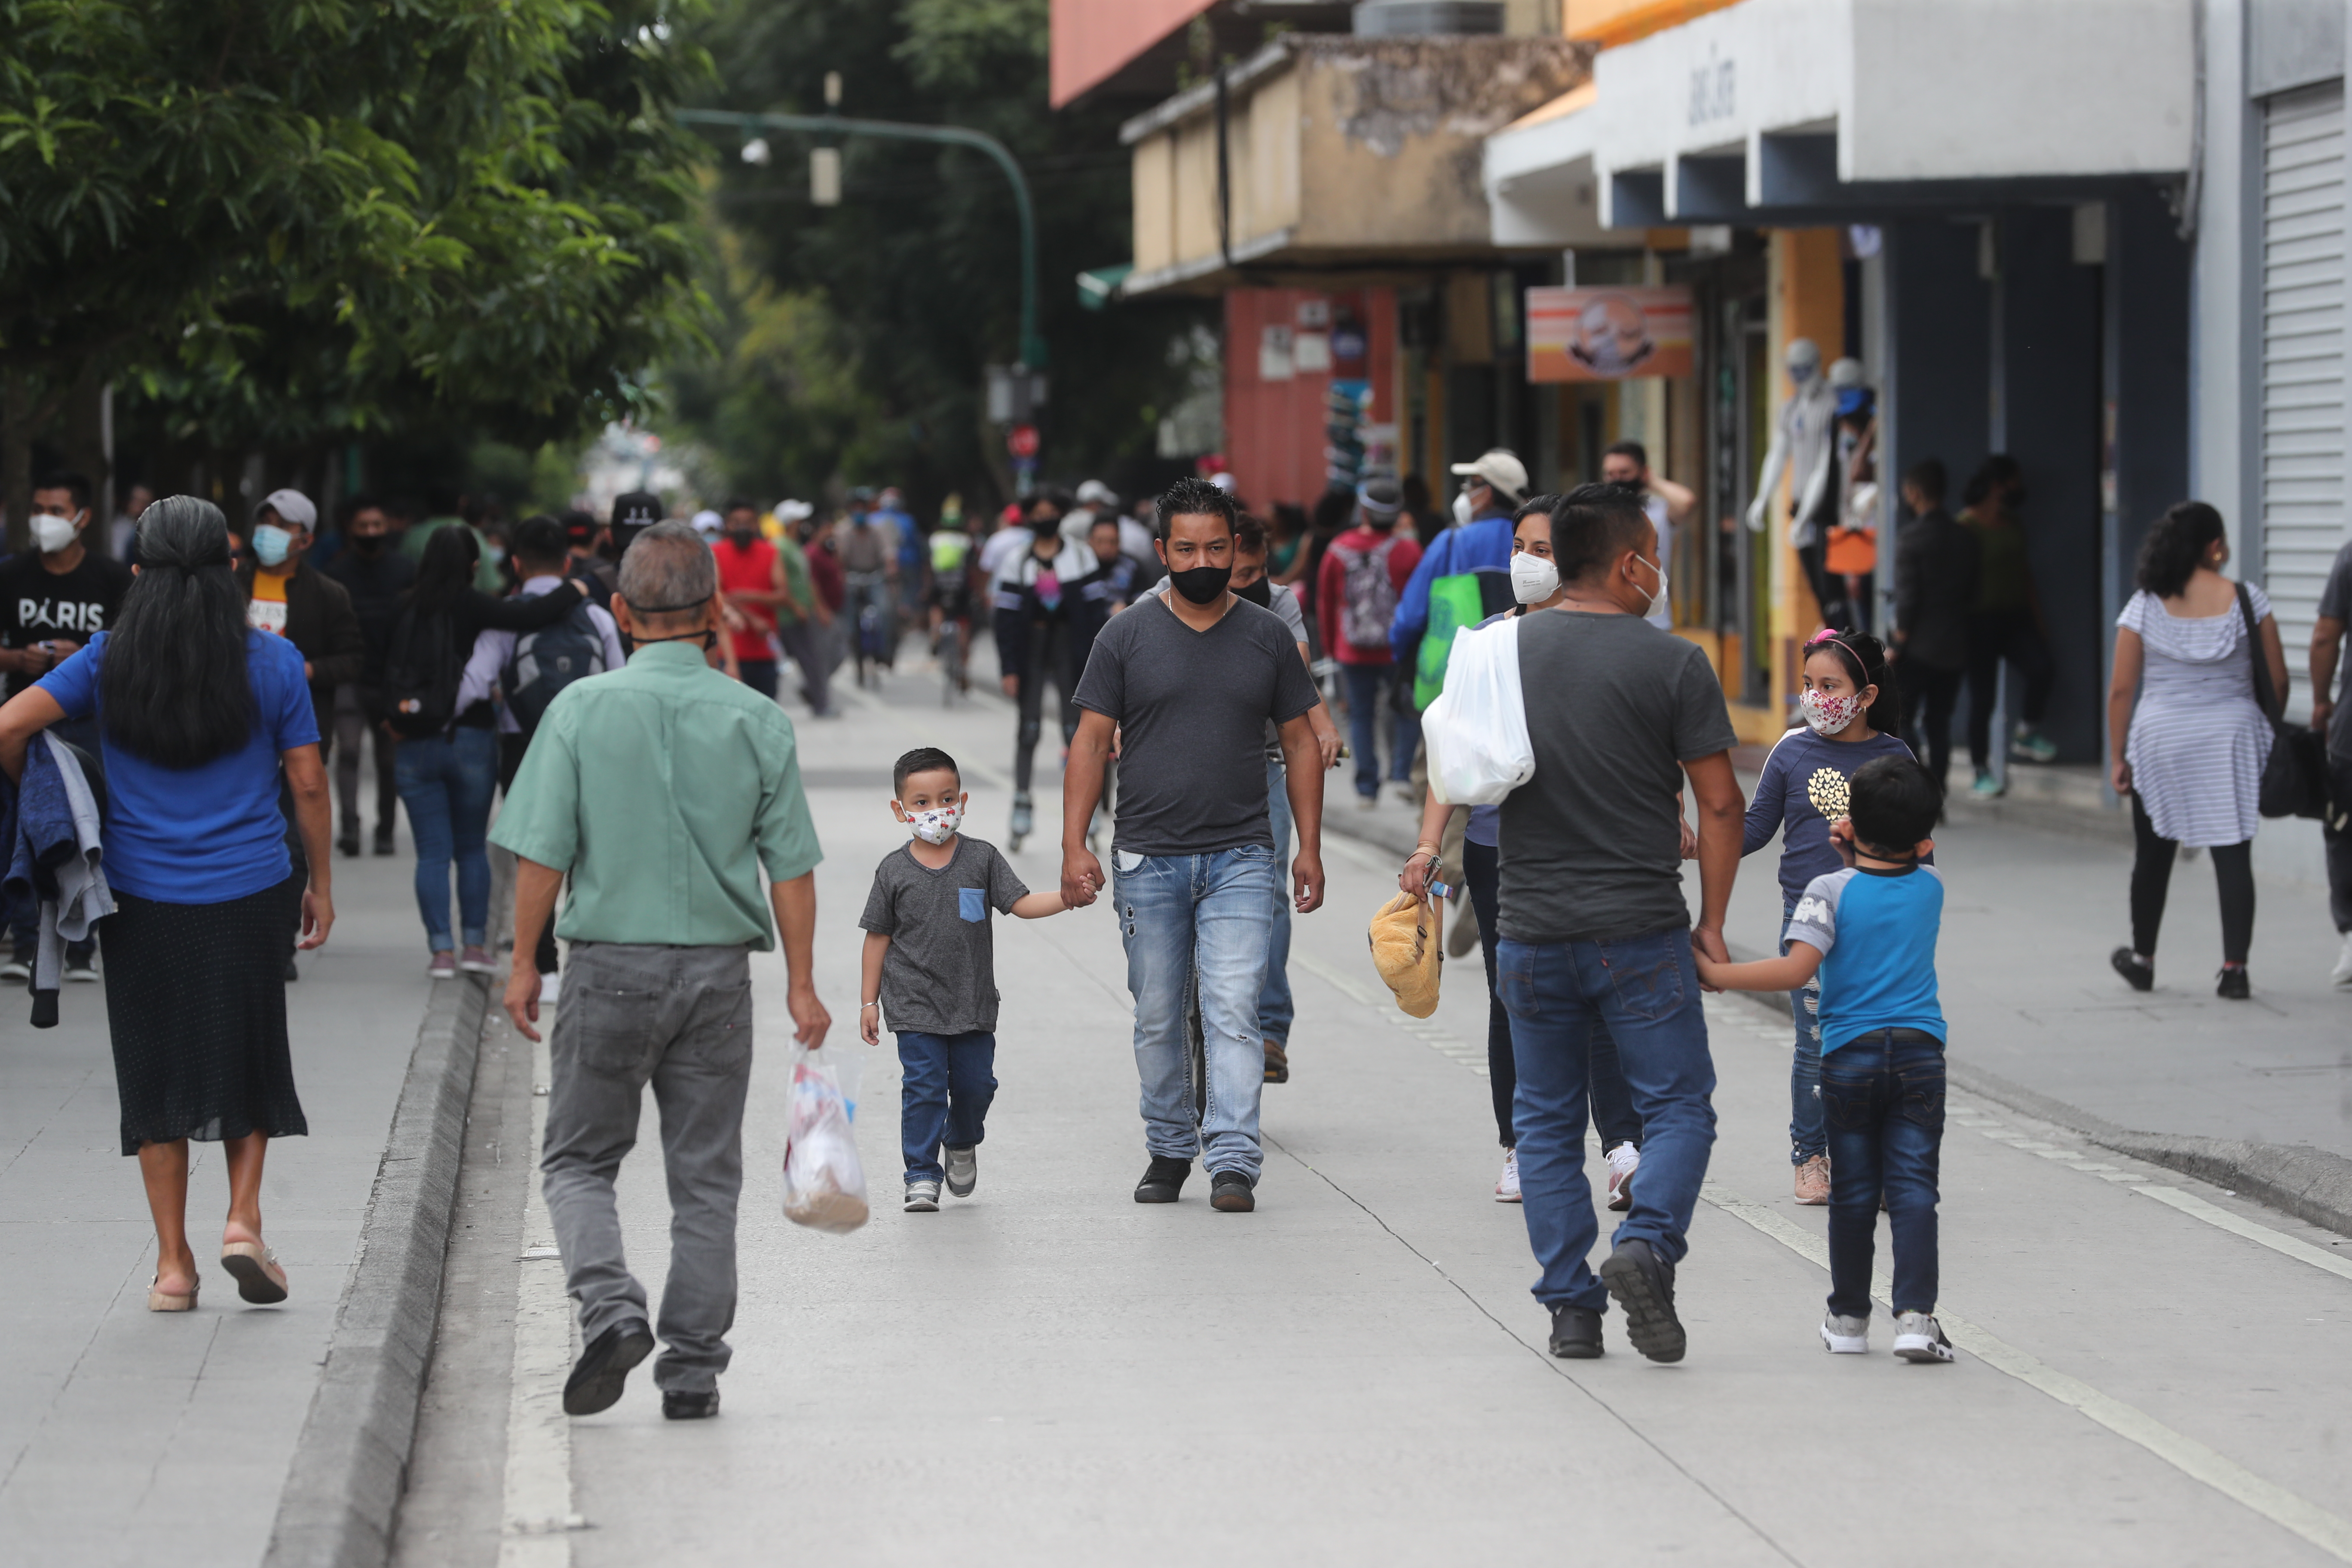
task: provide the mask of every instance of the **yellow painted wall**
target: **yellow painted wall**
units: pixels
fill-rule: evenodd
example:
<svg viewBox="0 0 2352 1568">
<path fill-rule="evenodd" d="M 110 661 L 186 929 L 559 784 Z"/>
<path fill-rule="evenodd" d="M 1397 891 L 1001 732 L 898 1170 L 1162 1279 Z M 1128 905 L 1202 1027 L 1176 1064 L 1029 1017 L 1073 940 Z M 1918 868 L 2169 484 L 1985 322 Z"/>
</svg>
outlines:
<svg viewBox="0 0 2352 1568">
<path fill-rule="evenodd" d="M 1135 145 L 1132 164 L 1132 246 L 1134 265 L 1139 271 L 1150 272 L 1173 265 L 1177 258 L 1174 227 L 1175 178 L 1172 138 L 1163 134 L 1145 138 Z"/>
</svg>

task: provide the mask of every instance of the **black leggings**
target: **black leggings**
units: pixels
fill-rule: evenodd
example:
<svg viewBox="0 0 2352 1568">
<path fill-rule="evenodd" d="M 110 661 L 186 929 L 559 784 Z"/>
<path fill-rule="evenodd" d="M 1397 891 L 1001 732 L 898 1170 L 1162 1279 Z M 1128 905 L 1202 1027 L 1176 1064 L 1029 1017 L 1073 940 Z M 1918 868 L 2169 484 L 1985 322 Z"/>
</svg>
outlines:
<svg viewBox="0 0 2352 1568">
<path fill-rule="evenodd" d="M 1054 681 L 1060 700 L 1059 720 L 1064 744 L 1068 744 L 1078 724 L 1078 710 L 1073 700 L 1078 671 L 1074 668 L 1075 640 L 1065 625 L 1045 622 L 1032 626 L 1027 669 L 1019 671 L 1018 702 L 1019 713 L 1014 769 L 1016 792 L 1024 795 L 1031 792 L 1034 751 L 1042 732 L 1045 687 L 1049 678 Z"/>
<path fill-rule="evenodd" d="M 2130 908 L 2134 951 L 2143 957 L 2153 959 L 2178 847 L 2177 841 L 2159 837 L 2137 792 L 2131 798 L 2137 851 L 2130 883 Z M 2247 963 L 2255 912 L 2255 894 L 2251 865 L 2251 841 L 2210 847 L 2219 889 L 2224 963 L 2241 964 Z"/>
<path fill-rule="evenodd" d="M 1499 996 L 1496 981 L 1499 849 L 1465 840 L 1463 875 L 1476 914 L 1489 998 L 1488 1073 L 1499 1138 L 1505 1149 L 1517 1147 L 1511 1112 L 1516 1089 L 1516 1068 L 1508 1014 Z M 1591 1115 L 1604 1152 L 1622 1143 L 1641 1144 L 1643 1129 L 1623 1074 L 1614 1040 L 1605 1022 L 1594 1021 L 1591 1039 L 1588 1095 Z"/>
</svg>

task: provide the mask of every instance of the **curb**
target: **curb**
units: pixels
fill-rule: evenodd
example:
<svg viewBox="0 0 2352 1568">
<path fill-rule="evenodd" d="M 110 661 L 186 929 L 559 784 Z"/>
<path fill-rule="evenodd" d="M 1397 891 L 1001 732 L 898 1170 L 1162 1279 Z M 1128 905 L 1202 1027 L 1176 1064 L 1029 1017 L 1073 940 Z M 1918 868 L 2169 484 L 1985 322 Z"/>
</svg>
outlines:
<svg viewBox="0 0 2352 1568">
<path fill-rule="evenodd" d="M 468 1104 L 488 1000 L 488 984 L 478 976 L 435 984 L 396 1108 L 361 1232 L 358 1260 L 339 1309 L 326 1360 L 281 1495 L 263 1568 L 378 1568 L 387 1561 L 434 1342 Z"/>
<path fill-rule="evenodd" d="M 2204 1181 L 2337 1234 L 2352 1236 L 2352 1160 L 2315 1147 L 2215 1139 L 2197 1135 L 2147 1132 L 2126 1129 L 1972 1064 L 1947 1060 L 1948 1079 L 1965 1091 L 2073 1131 L 2101 1147 Z M 1760 1007 L 1777 1020 L 1786 1020 L 1786 1008 L 1764 998 L 1767 994 L 1728 993 Z"/>
</svg>

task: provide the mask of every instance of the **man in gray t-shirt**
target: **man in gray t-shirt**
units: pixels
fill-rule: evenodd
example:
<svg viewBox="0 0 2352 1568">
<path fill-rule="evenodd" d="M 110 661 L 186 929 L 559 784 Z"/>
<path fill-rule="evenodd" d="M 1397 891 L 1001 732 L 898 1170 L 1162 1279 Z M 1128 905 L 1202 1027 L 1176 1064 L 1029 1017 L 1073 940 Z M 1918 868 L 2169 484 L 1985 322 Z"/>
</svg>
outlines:
<svg viewBox="0 0 2352 1568">
<path fill-rule="evenodd" d="M 2352 629 L 2352 542 L 2341 548 L 2331 568 L 2318 605 L 2310 653 L 2314 727 L 2326 733 L 2331 806 L 2322 824 L 2333 923 L 2346 940 L 2330 978 L 2337 986 L 2352 986 L 2352 663 L 2340 663 L 2348 627 Z"/>
<path fill-rule="evenodd" d="M 1543 1273 L 1533 1293 L 1553 1311 L 1552 1353 L 1572 1358 L 1601 1354 L 1601 1311 L 1612 1296 L 1625 1310 L 1633 1347 L 1655 1361 L 1679 1361 L 1685 1340 L 1673 1304 L 1674 1280 L 1714 1139 L 1713 1071 L 1692 950 L 1724 958 L 1721 926 L 1741 847 L 1743 804 L 1727 753 L 1735 740 L 1719 687 L 1703 651 L 1643 619 L 1667 598 L 1655 531 L 1633 487 L 1589 484 L 1563 497 L 1553 509 L 1552 545 L 1565 597 L 1558 607 L 1527 614 L 1514 628 L 1535 772 L 1501 806 L 1497 982 L 1509 1017 L 1517 1078 L 1514 1111 L 1525 1223 Z M 1591 1037 L 1605 1023 L 1644 1128 L 1631 1208 L 1596 1279 L 1584 1259 L 1598 1236 L 1583 1158 Z M 1685 776 L 1697 807 L 1703 911 L 1694 928 L 1682 894 L 1677 791 Z"/>
<path fill-rule="evenodd" d="M 1158 547 L 1175 591 L 1115 616 L 1098 637 L 1075 698 L 1083 712 L 1064 778 L 1063 895 L 1071 905 L 1091 903 L 1105 882 L 1101 866 L 1085 844 L 1115 731 L 1121 740 L 1111 889 L 1128 959 L 1149 1168 L 1135 1192 L 1137 1202 L 1174 1203 L 1197 1152 L 1213 1175 L 1213 1206 L 1246 1213 L 1262 1163 L 1256 1127 L 1265 1064 L 1257 1016 L 1282 869 L 1270 826 L 1263 730 L 1276 724 L 1286 761 L 1286 794 L 1301 844 L 1291 876 L 1299 913 L 1320 905 L 1323 879 L 1319 851 L 1322 769 L 1309 713 L 1319 699 L 1286 627 L 1272 614 L 1231 593 L 1235 514 L 1230 497 L 1202 480 L 1181 480 L 1160 499 Z M 1189 1074 L 1188 993 L 1197 991 L 1208 1081 L 1205 1110 L 1197 1112 Z"/>
</svg>

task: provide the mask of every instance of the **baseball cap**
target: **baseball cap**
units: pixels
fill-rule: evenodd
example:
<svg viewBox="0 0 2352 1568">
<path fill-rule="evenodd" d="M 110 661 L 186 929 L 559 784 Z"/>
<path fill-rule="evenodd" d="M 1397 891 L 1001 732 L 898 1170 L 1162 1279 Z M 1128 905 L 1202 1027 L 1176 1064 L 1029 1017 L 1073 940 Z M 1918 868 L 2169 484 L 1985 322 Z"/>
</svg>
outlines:
<svg viewBox="0 0 2352 1568">
<path fill-rule="evenodd" d="M 638 533 L 663 519 L 663 505 L 657 494 L 640 492 L 624 492 L 615 498 L 611 514 L 611 535 L 616 552 L 625 552 Z"/>
<path fill-rule="evenodd" d="M 1357 494 L 1360 506 L 1368 516 L 1382 520 L 1392 520 L 1402 512 L 1403 506 L 1401 488 L 1395 479 L 1387 478 L 1374 478 L 1359 484 Z"/>
<path fill-rule="evenodd" d="M 1516 455 L 1505 448 L 1493 448 L 1470 462 L 1451 465 L 1451 472 L 1458 476 L 1476 476 L 1514 500 L 1523 500 L 1528 491 L 1528 480 L 1525 466 Z"/>
<path fill-rule="evenodd" d="M 292 489 L 281 489 L 267 495 L 257 509 L 256 516 L 262 508 L 273 510 L 287 523 L 309 531 L 316 528 L 316 507 L 308 497 Z"/>
<path fill-rule="evenodd" d="M 589 512 L 570 508 L 560 514 L 572 547 L 575 551 L 585 552 L 592 546 L 600 526 Z"/>
<path fill-rule="evenodd" d="M 1089 479 L 1082 482 L 1077 488 L 1076 494 L 1077 500 L 1088 506 L 1101 505 L 1116 508 L 1118 496 L 1099 479 Z"/>
<path fill-rule="evenodd" d="M 704 509 L 695 512 L 690 519 L 691 525 L 698 533 L 708 537 L 723 531 L 724 520 L 717 510 L 710 509 Z"/>
</svg>

